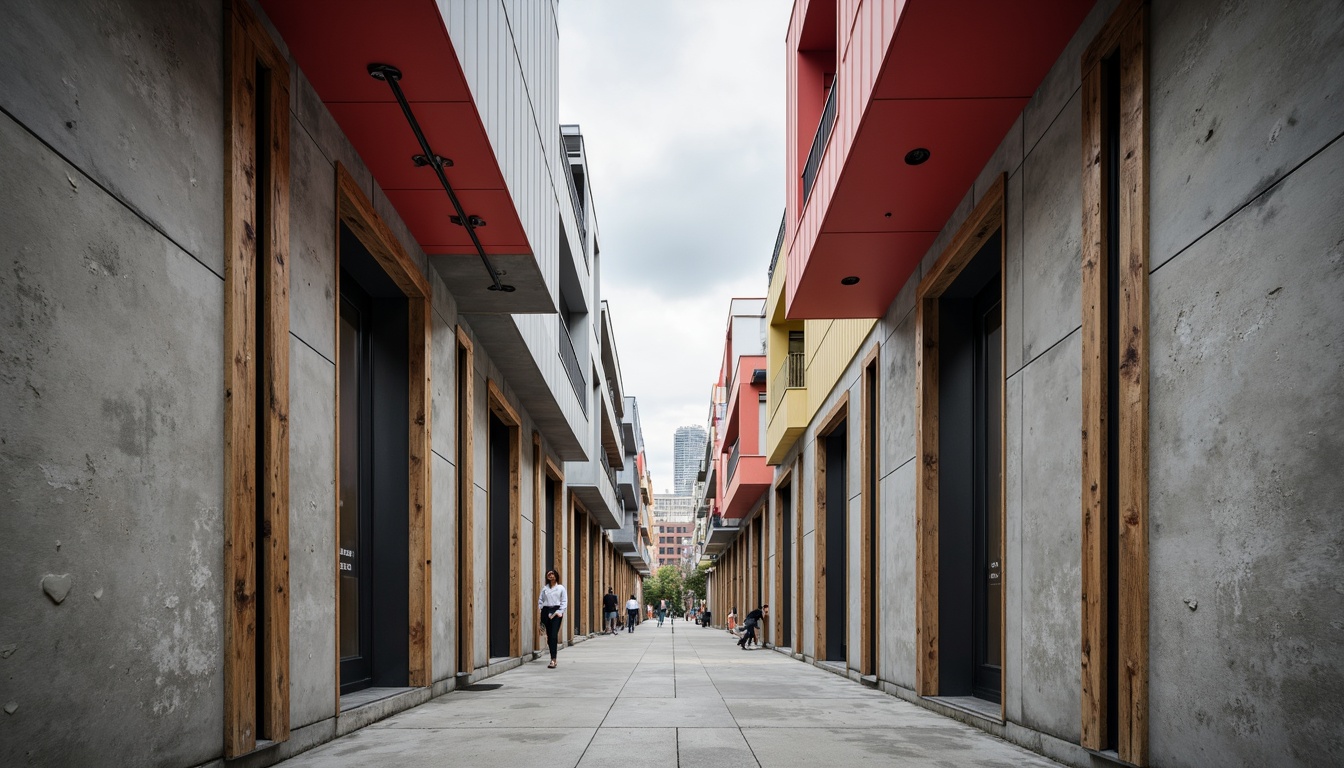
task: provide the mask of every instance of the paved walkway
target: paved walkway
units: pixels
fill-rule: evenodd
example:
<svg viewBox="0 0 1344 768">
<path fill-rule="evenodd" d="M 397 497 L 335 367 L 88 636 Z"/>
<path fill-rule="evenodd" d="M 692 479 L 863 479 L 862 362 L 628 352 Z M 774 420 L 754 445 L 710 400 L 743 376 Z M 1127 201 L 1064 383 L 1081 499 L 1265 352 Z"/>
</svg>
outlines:
<svg viewBox="0 0 1344 768">
<path fill-rule="evenodd" d="M 455 691 L 280 764 L 286 768 L 481 766 L 556 768 L 579 766 L 719 768 L 876 765 L 891 766 L 975 766 L 1056 768 L 1057 764 L 956 721 L 768 650 L 741 651 L 725 632 L 677 622 L 675 629 L 646 621 L 634 633 L 596 638 L 561 651 L 558 669 L 548 670 L 543 659 L 483 681 L 500 687 L 481 691 Z"/>
</svg>

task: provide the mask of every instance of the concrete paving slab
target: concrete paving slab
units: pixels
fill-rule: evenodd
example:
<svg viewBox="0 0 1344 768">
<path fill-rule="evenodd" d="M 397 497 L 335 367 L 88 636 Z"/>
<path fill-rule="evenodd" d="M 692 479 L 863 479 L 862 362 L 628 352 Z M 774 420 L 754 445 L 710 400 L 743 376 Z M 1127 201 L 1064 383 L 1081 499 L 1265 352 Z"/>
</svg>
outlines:
<svg viewBox="0 0 1344 768">
<path fill-rule="evenodd" d="M 428 729 L 415 731 L 413 737 L 398 729 L 366 728 L 343 737 L 327 745 L 282 763 L 287 768 L 365 768 L 372 765 L 397 766 L 401 768 L 445 768 L 449 766 L 477 766 L 482 768 L 544 764 L 550 766 L 576 765 L 594 735 L 595 729 L 554 729 L 521 727 L 514 729 Z"/>
<path fill-rule="evenodd" d="M 677 730 L 677 756 L 682 766 L 733 766 L 738 768 L 757 765 L 756 758 L 739 728 L 689 728 Z"/>
<path fill-rule="evenodd" d="M 611 765 L 657 768 L 715 765 L 771 767 L 859 765 L 1047 767 L 1055 763 L 964 724 L 777 653 L 740 651 L 724 633 L 675 632 L 648 627 L 617 640 L 590 642 L 562 651 L 560 668 L 547 670 L 544 660 L 526 664 L 483 681 L 498 688 L 452 692 L 283 763 L 286 768 L 337 768 L 382 764 L 402 766 L 588 766 Z"/>
<path fill-rule="evenodd" d="M 578 768 L 608 768 L 613 765 L 622 768 L 674 768 L 678 767 L 677 728 L 618 728 L 604 727 L 598 731 L 579 762 Z M 556 765 L 548 761 L 547 765 Z"/>
<path fill-rule="evenodd" d="M 614 699 L 610 697 L 484 697 L 478 693 L 465 693 L 460 696 L 444 696 L 371 726 L 377 728 L 503 728 L 522 726 L 530 728 L 598 728 L 613 705 Z"/>
</svg>

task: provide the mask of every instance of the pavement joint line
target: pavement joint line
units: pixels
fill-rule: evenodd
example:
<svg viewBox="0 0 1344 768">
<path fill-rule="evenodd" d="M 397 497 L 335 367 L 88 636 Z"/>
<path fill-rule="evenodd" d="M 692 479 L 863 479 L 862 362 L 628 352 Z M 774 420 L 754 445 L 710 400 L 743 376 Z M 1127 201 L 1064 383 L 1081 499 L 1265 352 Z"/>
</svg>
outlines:
<svg viewBox="0 0 1344 768">
<path fill-rule="evenodd" d="M 759 768 L 763 768 L 760 758 L 756 754 L 750 742 L 747 738 L 741 726 L 732 710 L 728 706 L 727 699 L 719 688 L 712 675 L 710 675 L 710 682 L 719 696 L 721 702 L 728 713 L 734 724 L 756 763 Z M 695 647 L 693 642 L 688 641 L 692 651 L 695 655 L 697 660 L 702 668 L 706 668 L 704 663 Z"/>
<path fill-rule="evenodd" d="M 583 760 L 606 720 L 617 703 L 626 687 L 647 654 L 649 649 L 652 645 L 652 639 L 650 638 L 636 661 L 622 686 L 617 692 L 602 719 L 598 724 L 575 764 L 576 768 L 582 764 Z"/>
</svg>

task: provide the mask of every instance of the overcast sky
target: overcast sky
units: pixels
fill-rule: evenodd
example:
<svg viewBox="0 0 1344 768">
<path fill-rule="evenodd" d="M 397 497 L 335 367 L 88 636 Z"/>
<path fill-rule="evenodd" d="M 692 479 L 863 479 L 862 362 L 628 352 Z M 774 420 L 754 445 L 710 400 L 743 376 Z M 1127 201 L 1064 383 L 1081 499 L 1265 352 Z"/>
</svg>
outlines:
<svg viewBox="0 0 1344 768">
<path fill-rule="evenodd" d="M 656 492 L 670 492 L 672 485 L 672 439 L 676 426 L 706 423 L 710 389 L 718 370 L 730 297 L 766 295 L 768 264 L 783 209 L 784 43 L 792 0 L 563 0 L 560 4 L 560 119 L 582 126 L 602 252 L 602 295 L 610 304 L 626 393 L 638 398 L 646 450 Z"/>
</svg>

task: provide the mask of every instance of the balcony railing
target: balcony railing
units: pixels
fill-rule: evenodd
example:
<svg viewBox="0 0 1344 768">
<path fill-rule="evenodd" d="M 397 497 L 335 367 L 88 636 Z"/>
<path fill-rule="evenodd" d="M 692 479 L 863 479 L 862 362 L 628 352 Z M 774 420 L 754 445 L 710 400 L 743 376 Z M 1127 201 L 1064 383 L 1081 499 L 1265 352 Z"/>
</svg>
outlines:
<svg viewBox="0 0 1344 768">
<path fill-rule="evenodd" d="M 725 485 L 730 484 L 740 459 L 740 439 L 733 444 L 730 454 L 727 467 Z"/>
<path fill-rule="evenodd" d="M 575 134 L 567 134 L 561 133 L 561 144 L 567 154 L 563 170 L 568 186 L 580 239 L 580 249 L 583 255 L 585 266 L 589 265 L 587 249 L 586 224 L 582 197 L 575 183 L 573 169 L 567 158 L 571 156 L 579 157 L 581 136 Z"/>
<path fill-rule="evenodd" d="M 610 481 L 612 491 L 614 496 L 618 495 L 618 485 L 616 473 L 609 463 L 604 452 L 600 457 L 600 464 L 604 472 Z"/>
<path fill-rule="evenodd" d="M 768 389 L 770 406 L 770 412 L 772 416 L 779 405 L 784 399 L 784 393 L 787 389 L 802 388 L 806 386 L 806 380 L 804 360 L 804 352 L 788 352 L 773 376 Z"/>
<path fill-rule="evenodd" d="M 813 141 L 803 173 L 803 203 L 806 204 L 815 183 L 824 152 L 835 122 L 838 80 L 833 79 L 830 90 L 825 103 L 818 128 Z"/>
<path fill-rule="evenodd" d="M 782 217 L 773 251 L 768 272 L 767 283 L 772 279 L 782 247 L 784 241 L 786 226 L 787 210 Z"/>
<path fill-rule="evenodd" d="M 585 397 L 586 385 L 581 367 L 571 338 L 568 332 L 564 318 L 560 317 L 558 322 L 559 330 L 559 353 L 581 408 L 586 416 L 587 412 L 587 402 Z"/>
</svg>

